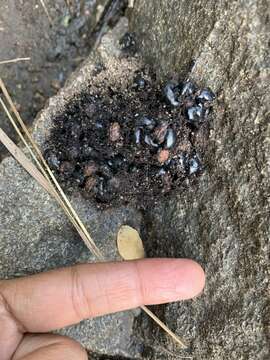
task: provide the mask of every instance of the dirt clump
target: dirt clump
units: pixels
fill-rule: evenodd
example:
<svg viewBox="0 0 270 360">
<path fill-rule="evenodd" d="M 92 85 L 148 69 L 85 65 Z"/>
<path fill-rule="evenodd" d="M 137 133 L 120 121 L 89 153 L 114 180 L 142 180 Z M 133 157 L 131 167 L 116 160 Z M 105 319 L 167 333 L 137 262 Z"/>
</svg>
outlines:
<svg viewBox="0 0 270 360">
<path fill-rule="evenodd" d="M 166 84 L 157 83 L 155 76 L 144 70 L 134 72 L 133 80 L 124 91 L 120 88 L 112 88 L 105 83 L 101 93 L 90 87 L 78 98 L 68 104 L 64 113 L 55 119 L 45 154 L 48 161 L 67 191 L 73 191 L 76 187 L 86 197 L 94 200 L 98 206 L 103 207 L 125 203 L 135 202 L 139 207 L 143 207 L 153 200 L 179 189 L 186 179 L 192 180 L 202 173 L 203 169 L 202 161 L 208 137 L 212 102 L 215 96 L 210 89 L 201 89 L 191 81 L 179 82 L 170 82 Z"/>
</svg>

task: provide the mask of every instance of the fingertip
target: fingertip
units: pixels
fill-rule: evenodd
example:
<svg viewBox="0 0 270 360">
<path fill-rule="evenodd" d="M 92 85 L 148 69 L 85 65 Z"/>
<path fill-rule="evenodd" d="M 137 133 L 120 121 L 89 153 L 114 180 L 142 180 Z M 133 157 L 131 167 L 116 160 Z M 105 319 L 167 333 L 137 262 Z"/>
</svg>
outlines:
<svg viewBox="0 0 270 360">
<path fill-rule="evenodd" d="M 144 304 L 155 304 L 190 299 L 199 295 L 203 290 L 205 283 L 205 275 L 201 266 L 195 261 L 188 259 L 169 259 L 164 258 L 160 259 L 150 259 L 140 260 L 137 264 L 137 266 L 140 270 L 142 284 L 140 288 L 142 289 Z"/>
<path fill-rule="evenodd" d="M 193 298 L 201 294 L 205 286 L 206 276 L 205 278 L 205 273 L 203 269 L 200 264 L 193 260 L 189 259 L 179 259 L 179 281 L 176 286 L 176 291 L 179 295 L 179 299 L 184 300 Z"/>
</svg>

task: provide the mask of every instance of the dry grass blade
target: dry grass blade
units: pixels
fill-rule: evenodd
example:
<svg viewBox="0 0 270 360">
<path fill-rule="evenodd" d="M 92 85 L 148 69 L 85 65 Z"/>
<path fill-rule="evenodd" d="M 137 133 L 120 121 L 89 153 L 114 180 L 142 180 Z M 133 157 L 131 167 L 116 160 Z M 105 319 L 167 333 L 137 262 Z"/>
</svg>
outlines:
<svg viewBox="0 0 270 360">
<path fill-rule="evenodd" d="M 152 313 L 153 312 L 146 307 L 145 305 L 141 306 L 142 310 L 144 310 L 146 314 L 148 314 L 158 325 L 174 339 L 184 350 L 185 348 L 186 350 L 187 346 L 183 340 L 181 339 L 166 326 L 156 315 Z"/>
<path fill-rule="evenodd" d="M 0 61 L 0 65 L 7 64 L 15 63 L 24 61 L 28 61 L 32 59 L 30 57 L 26 57 L 24 58 L 18 58 L 7 60 Z"/>
<path fill-rule="evenodd" d="M 0 103 L 2 106 L 5 112 L 8 117 L 8 118 L 12 124 L 15 130 L 19 136 L 23 143 L 26 147 L 30 153 L 32 157 L 41 170 L 42 170 L 42 168 L 39 163 L 38 160 L 33 152 L 31 148 L 26 141 L 23 136 L 20 130 L 13 119 L 5 104 L 1 98 L 0 99 Z"/>
<path fill-rule="evenodd" d="M 68 209 L 59 196 L 52 184 L 36 167 L 26 156 L 18 146 L 14 144 L 10 138 L 6 135 L 4 131 L 0 127 L 0 140 L 7 149 L 11 154 L 21 165 L 52 197 L 54 197 L 63 209 L 74 226 L 84 241 L 89 250 L 92 251 L 97 258 L 103 258 L 102 255 L 97 247 L 93 247 L 89 246 L 88 240 L 84 233 L 80 227 L 76 222 L 69 212 Z"/>
<path fill-rule="evenodd" d="M 58 191 L 60 196 L 63 200 L 62 201 L 68 209 L 68 217 L 70 213 L 70 217 L 74 218 L 80 229 L 80 232 L 84 232 L 84 240 L 87 239 L 86 242 L 87 247 L 101 260 L 105 259 L 102 254 L 91 237 L 86 228 L 80 219 L 67 198 L 64 192 L 57 181 L 51 170 L 47 164 L 39 148 L 33 139 L 30 133 L 24 123 L 11 98 L 1 78 L 0 79 L 0 87 L 16 118 L 23 130 L 27 139 L 31 145 L 36 154 L 36 158 L 38 158 L 38 165 L 42 172 L 45 177 L 48 178 L 48 176 Z M 8 117 L 14 127 L 14 122 L 11 121 L 11 115 L 9 113 Z M 18 134 L 21 138 L 23 135 Z M 28 150 L 30 145 L 27 145 Z M 15 126 L 16 132 L 17 130 Z"/>
<path fill-rule="evenodd" d="M 0 102 L 9 119 L 33 158 L 39 167 L 40 172 L 35 166 L 13 142 L 7 136 L 1 128 L 0 131 L 0 141 L 6 146 L 9 151 L 15 158 L 42 187 L 52 196 L 53 196 L 62 208 L 82 238 L 89 250 L 100 260 L 104 260 L 103 256 L 69 201 L 46 162 L 39 148 L 33 139 L 16 108 L 3 82 L 0 77 L 0 87 L 16 118 L 25 133 L 26 139 L 24 137 L 1 98 Z M 165 331 L 183 348 L 186 348 L 185 343 L 175 334 L 156 316 L 145 306 L 140 307 Z M 28 139 L 29 145 L 27 142 Z"/>
<path fill-rule="evenodd" d="M 10 138 L 6 135 L 4 131 L 0 127 L 0 140 L 10 153 L 39 184 L 53 197 L 57 199 L 54 187 L 52 185 L 41 173 L 25 155 L 18 146 L 14 144 Z M 144 305 L 140 307 L 166 332 L 183 348 L 187 348 L 186 347 L 185 343 L 175 334 L 155 315 Z M 83 239 L 85 238 L 84 233 L 75 225 L 76 228 Z M 96 254 L 94 250 L 90 249 L 96 256 L 100 259 L 99 253 Z M 71 220 L 73 224 L 75 223 Z"/>
<path fill-rule="evenodd" d="M 39 0 L 46 14 L 51 25 L 53 25 L 52 19 L 50 15 L 46 5 L 44 1 L 45 0 Z"/>
<path fill-rule="evenodd" d="M 36 169 L 35 165 L 30 161 L 28 159 L 24 154 L 19 148 L 18 146 L 14 144 L 12 140 L 8 137 L 4 131 L 0 128 L 0 140 L 7 149 L 11 154 L 25 169 L 30 175 L 36 179 L 49 194 L 53 195 L 53 191 L 51 186 L 43 175 Z"/>
</svg>

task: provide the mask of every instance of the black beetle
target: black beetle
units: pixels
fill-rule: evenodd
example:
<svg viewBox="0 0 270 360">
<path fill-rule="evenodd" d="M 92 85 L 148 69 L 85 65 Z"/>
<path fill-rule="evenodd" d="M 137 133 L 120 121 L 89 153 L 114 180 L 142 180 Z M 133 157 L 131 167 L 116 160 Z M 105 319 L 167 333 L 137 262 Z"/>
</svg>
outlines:
<svg viewBox="0 0 270 360">
<path fill-rule="evenodd" d="M 153 130 L 156 124 L 156 121 L 154 119 L 150 118 L 146 117 L 148 116 L 144 116 L 138 120 L 138 126 L 143 127 L 149 130 Z"/>
<path fill-rule="evenodd" d="M 204 114 L 204 110 L 203 107 L 199 106 L 195 106 L 187 109 L 187 118 L 190 123 L 193 124 L 200 122 L 203 118 Z"/>
<path fill-rule="evenodd" d="M 196 87 L 194 83 L 190 81 L 187 81 L 183 86 L 181 93 L 181 95 L 185 96 L 188 95 L 193 95 L 195 93 L 196 89 Z"/>
<path fill-rule="evenodd" d="M 153 141 L 153 140 L 147 133 L 144 138 L 145 143 L 150 146 L 157 148 L 159 145 Z"/>
<path fill-rule="evenodd" d="M 200 93 L 197 98 L 198 98 L 199 101 L 204 102 L 208 102 L 208 101 L 210 102 L 214 100 L 215 98 L 215 94 L 208 88 L 204 89 L 200 92 Z"/>
<path fill-rule="evenodd" d="M 173 148 L 176 142 L 176 136 L 175 131 L 171 128 L 170 127 L 167 131 L 165 138 L 165 147 L 166 149 L 170 149 Z"/>
<path fill-rule="evenodd" d="M 193 157 L 189 159 L 188 163 L 189 167 L 189 175 L 195 174 L 202 170 L 202 166 L 199 157 L 196 155 L 193 156 Z"/>
<path fill-rule="evenodd" d="M 135 143 L 138 145 L 140 144 L 141 140 L 142 133 L 142 129 L 141 128 L 137 128 L 135 131 L 134 135 L 135 139 Z"/>
<path fill-rule="evenodd" d="M 169 83 L 165 86 L 164 91 L 164 93 L 166 98 L 169 102 L 171 105 L 175 106 L 179 106 L 180 104 L 180 102 L 176 100 L 176 96 L 175 89 L 177 88 L 174 84 L 170 83 Z"/>
</svg>

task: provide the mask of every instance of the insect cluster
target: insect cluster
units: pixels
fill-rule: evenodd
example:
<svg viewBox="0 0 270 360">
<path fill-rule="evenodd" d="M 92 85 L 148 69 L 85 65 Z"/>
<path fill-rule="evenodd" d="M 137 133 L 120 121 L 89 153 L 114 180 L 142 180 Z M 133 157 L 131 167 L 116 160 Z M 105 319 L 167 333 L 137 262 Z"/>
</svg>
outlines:
<svg viewBox="0 0 270 360">
<path fill-rule="evenodd" d="M 197 153 L 196 142 L 200 129 L 207 127 L 211 106 L 215 96 L 209 88 L 200 89 L 191 81 L 180 83 L 169 82 L 163 87 L 156 84 L 138 72 L 135 76 L 128 92 L 124 93 L 110 88 L 103 94 L 84 94 L 80 100 L 69 105 L 64 116 L 56 120 L 46 154 L 48 162 L 58 175 L 68 186 L 80 188 L 85 196 L 95 199 L 97 203 L 109 205 L 113 203 L 128 202 L 134 199 L 147 199 L 166 194 L 180 186 L 186 178 L 194 177 L 202 172 L 202 163 L 201 156 Z"/>
</svg>

